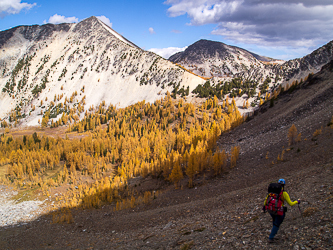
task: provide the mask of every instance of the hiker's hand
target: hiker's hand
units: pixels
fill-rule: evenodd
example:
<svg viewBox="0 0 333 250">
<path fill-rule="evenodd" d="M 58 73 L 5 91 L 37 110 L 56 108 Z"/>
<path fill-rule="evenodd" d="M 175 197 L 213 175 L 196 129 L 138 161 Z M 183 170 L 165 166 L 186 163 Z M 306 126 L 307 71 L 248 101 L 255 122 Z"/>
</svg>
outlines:
<svg viewBox="0 0 333 250">
<path fill-rule="evenodd" d="M 301 202 L 300 199 L 297 200 L 298 204 L 302 203 Z"/>
<path fill-rule="evenodd" d="M 264 205 L 262 209 L 265 214 L 266 211 L 266 207 Z"/>
</svg>

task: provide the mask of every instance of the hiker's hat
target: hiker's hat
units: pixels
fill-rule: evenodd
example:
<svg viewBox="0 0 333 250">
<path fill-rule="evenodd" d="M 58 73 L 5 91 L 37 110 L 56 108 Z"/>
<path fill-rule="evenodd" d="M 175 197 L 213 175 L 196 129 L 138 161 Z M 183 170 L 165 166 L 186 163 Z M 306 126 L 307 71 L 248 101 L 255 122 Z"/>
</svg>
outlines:
<svg viewBox="0 0 333 250">
<path fill-rule="evenodd" d="M 280 184 L 285 185 L 285 180 L 283 179 L 279 179 L 278 182 Z"/>
</svg>

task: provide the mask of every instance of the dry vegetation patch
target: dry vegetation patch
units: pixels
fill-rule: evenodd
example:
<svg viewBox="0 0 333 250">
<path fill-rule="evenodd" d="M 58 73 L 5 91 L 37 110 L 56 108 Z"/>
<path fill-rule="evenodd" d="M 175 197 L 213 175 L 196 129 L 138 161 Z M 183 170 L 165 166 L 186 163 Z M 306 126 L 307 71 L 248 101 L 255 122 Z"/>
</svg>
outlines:
<svg viewBox="0 0 333 250">
<path fill-rule="evenodd" d="M 309 207 L 305 209 L 302 213 L 302 214 L 304 217 L 308 217 L 314 214 L 318 211 L 318 208 L 314 207 Z"/>
</svg>

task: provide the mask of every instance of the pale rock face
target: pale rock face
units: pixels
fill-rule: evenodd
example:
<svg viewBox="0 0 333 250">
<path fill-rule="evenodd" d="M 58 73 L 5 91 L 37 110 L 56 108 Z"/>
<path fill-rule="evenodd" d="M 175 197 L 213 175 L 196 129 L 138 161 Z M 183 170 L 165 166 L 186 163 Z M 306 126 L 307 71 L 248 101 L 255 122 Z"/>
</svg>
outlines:
<svg viewBox="0 0 333 250">
<path fill-rule="evenodd" d="M 163 97 L 167 91 L 171 92 L 176 84 L 192 90 L 199 84 L 203 84 L 204 80 L 184 70 L 170 62 L 153 53 L 142 50 L 96 18 L 92 17 L 75 24 L 21 26 L 0 33 L 0 91 L 0 118 L 6 118 L 14 108 L 20 107 L 22 116 L 24 113 L 23 125 L 38 125 L 38 120 L 43 117 L 39 114 L 48 110 L 52 113 L 51 100 L 56 105 L 64 102 L 66 97 L 69 101 L 73 93 L 78 92 L 73 98 L 71 105 L 76 106 L 85 95 L 85 109 L 100 104 L 103 100 L 107 105 L 112 104 L 118 107 L 125 107 L 140 101 L 152 102 Z M 36 110 L 31 111 L 34 105 Z M 58 95 L 63 97 L 58 100 Z"/>
</svg>

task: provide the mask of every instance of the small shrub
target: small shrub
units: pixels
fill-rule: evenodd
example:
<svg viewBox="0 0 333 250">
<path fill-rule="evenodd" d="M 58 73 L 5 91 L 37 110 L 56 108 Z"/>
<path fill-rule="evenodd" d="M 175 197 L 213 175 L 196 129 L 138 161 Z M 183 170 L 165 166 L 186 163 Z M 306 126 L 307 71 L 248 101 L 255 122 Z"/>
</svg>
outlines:
<svg viewBox="0 0 333 250">
<path fill-rule="evenodd" d="M 274 100 L 276 99 L 273 98 L 271 99 L 270 100 L 270 108 L 274 107 Z"/>
<path fill-rule="evenodd" d="M 188 243 L 186 243 L 183 245 L 182 245 L 180 249 L 183 250 L 189 250 L 193 245 L 193 241 L 192 241 Z"/>
<path fill-rule="evenodd" d="M 305 209 L 302 214 L 304 217 L 308 217 L 312 215 L 318 211 L 318 208 L 314 207 L 309 207 Z"/>
<path fill-rule="evenodd" d="M 314 132 L 313 137 L 316 137 L 322 133 L 322 129 L 318 129 Z"/>
</svg>

